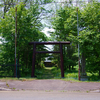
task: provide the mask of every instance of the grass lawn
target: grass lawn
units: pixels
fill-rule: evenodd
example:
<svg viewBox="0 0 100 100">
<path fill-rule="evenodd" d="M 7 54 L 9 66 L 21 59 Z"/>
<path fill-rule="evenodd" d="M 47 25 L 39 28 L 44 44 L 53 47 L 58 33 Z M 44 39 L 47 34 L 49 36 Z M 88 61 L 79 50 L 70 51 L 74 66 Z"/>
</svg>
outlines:
<svg viewBox="0 0 100 100">
<path fill-rule="evenodd" d="M 61 70 L 56 68 L 57 67 L 45 67 L 45 68 L 41 70 L 37 70 L 36 68 L 36 73 L 37 79 L 61 79 Z M 64 74 L 65 78 L 63 78 L 69 80 L 67 79 L 71 80 L 70 79 L 74 80 L 78 80 L 78 71 L 76 70 L 69 70 L 71 71 L 67 70 L 63 72 L 65 73 Z"/>
<path fill-rule="evenodd" d="M 24 81 L 28 80 L 41 79 L 60 79 L 70 81 L 68 80 L 74 81 L 78 81 L 78 66 L 73 67 L 76 69 L 72 70 L 68 70 L 64 71 L 64 77 L 66 78 L 61 78 L 61 70 L 59 69 L 56 68 L 58 67 L 47 67 L 39 69 L 35 69 L 35 73 L 36 77 L 35 78 L 31 78 L 31 76 L 23 77 L 18 78 L 20 79 L 16 78 L 10 78 L 12 77 L 8 78 L 10 77 L 0 78 L 0 80 L 20 80 Z M 89 77 L 89 81 L 98 81 L 98 78 L 96 76 L 98 75 L 92 76 L 92 74 L 88 73 L 87 74 Z"/>
</svg>

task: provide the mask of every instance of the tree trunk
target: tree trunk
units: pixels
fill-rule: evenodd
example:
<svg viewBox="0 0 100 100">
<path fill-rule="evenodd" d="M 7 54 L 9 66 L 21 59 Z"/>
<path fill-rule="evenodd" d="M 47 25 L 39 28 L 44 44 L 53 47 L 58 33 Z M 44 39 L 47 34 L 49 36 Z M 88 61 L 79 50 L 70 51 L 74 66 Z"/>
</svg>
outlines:
<svg viewBox="0 0 100 100">
<path fill-rule="evenodd" d="M 19 68 L 20 70 L 19 66 L 20 67 L 19 65 L 20 53 L 18 53 L 17 65 L 18 71 L 18 79 L 20 77 L 20 73 Z"/>
<path fill-rule="evenodd" d="M 72 66 L 72 70 L 74 70 L 74 66 Z"/>
<path fill-rule="evenodd" d="M 99 71 L 99 79 L 100 77 L 100 69 Z"/>
<path fill-rule="evenodd" d="M 81 71 L 82 75 L 82 76 L 86 76 L 85 65 L 86 67 L 86 59 L 84 53 L 82 53 L 82 73 Z"/>
<path fill-rule="evenodd" d="M 69 69 L 70 71 L 71 67 L 69 64 Z"/>
<path fill-rule="evenodd" d="M 28 48 L 26 48 L 26 53 L 27 51 L 26 58 L 26 68 L 28 68 L 28 57 L 29 55 Z"/>
</svg>

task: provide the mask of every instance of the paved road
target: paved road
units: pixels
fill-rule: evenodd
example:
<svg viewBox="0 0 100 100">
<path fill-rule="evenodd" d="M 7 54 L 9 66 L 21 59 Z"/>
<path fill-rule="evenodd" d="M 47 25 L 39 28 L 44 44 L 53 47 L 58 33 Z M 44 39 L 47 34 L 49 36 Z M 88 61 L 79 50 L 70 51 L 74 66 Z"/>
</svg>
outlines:
<svg viewBox="0 0 100 100">
<path fill-rule="evenodd" d="M 53 80 L 47 79 L 49 80 L 39 80 L 25 81 L 15 80 L 15 81 L 13 80 L 9 81 L 11 80 L 5 81 L 0 81 L 0 90 L 5 90 L 2 88 L 14 90 L 20 90 L 18 91 L 23 90 L 32 90 L 37 91 L 35 90 L 41 91 L 39 90 L 43 91 L 47 90 L 60 91 L 64 91 L 62 90 L 67 91 L 95 91 L 93 90 L 100 92 L 100 82 L 74 82 L 70 81 L 58 80 Z"/>
<path fill-rule="evenodd" d="M 79 92 L 73 92 L 59 91 L 0 91 L 0 100 L 100 100 L 100 93 L 93 93 Z"/>
<path fill-rule="evenodd" d="M 30 81 L 10 80 L 6 81 L 0 80 L 0 100 L 100 100 L 100 82 L 76 82 L 60 80 L 34 80 Z"/>
</svg>

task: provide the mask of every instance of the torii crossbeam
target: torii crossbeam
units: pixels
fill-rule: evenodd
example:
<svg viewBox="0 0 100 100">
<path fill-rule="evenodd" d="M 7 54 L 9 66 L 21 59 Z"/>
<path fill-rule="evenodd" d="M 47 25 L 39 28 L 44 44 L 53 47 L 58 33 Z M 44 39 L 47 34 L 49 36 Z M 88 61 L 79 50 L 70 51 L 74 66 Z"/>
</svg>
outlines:
<svg viewBox="0 0 100 100">
<path fill-rule="evenodd" d="M 68 42 L 31 42 L 28 44 L 33 45 L 33 52 L 32 65 L 32 70 L 31 77 L 35 77 L 34 73 L 35 75 L 35 63 L 36 53 L 60 53 L 61 63 L 61 76 L 63 79 L 64 75 L 64 71 L 63 58 L 63 50 L 62 46 L 65 44 L 70 44 L 69 40 Z M 59 45 L 60 46 L 60 50 L 58 51 L 36 51 L 36 45 Z"/>
</svg>

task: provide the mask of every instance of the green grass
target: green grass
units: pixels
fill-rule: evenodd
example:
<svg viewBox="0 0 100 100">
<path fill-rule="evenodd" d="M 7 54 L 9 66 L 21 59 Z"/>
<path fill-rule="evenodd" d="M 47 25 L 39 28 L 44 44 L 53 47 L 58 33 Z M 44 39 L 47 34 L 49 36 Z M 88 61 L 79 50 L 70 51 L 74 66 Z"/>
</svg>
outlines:
<svg viewBox="0 0 100 100">
<path fill-rule="evenodd" d="M 69 74 L 65 74 L 65 77 L 69 79 L 70 78 L 74 79 L 78 79 L 78 73 L 67 73 Z"/>
<path fill-rule="evenodd" d="M 100 81 L 100 77 L 99 77 L 98 73 L 90 74 L 92 73 L 87 73 L 87 76 L 89 76 L 88 81 Z"/>
<path fill-rule="evenodd" d="M 0 79 L 0 80 L 5 81 L 12 80 L 16 80 L 25 81 L 29 81 L 37 79 L 35 78 L 30 78 L 32 77 L 27 78 L 29 77 L 23 77 L 22 79 L 22 77 L 18 79 L 18 78 L 5 77 L 1 78 Z"/>
<path fill-rule="evenodd" d="M 18 79 L 19 78 L 8 78 L 10 77 L 4 78 L 0 78 L 0 79 L 5 80 L 19 80 L 24 81 L 38 79 L 62 79 L 61 76 L 61 70 L 59 69 L 56 68 L 58 67 L 44 67 L 46 68 L 36 69 L 35 70 L 35 75 L 38 77 L 32 78 L 31 77 L 31 76 L 26 77 L 22 77 Z M 74 70 L 75 71 L 70 70 L 72 71 L 66 70 L 64 73 L 65 78 L 63 79 L 66 80 L 77 80 L 78 78 L 78 71 Z"/>
<path fill-rule="evenodd" d="M 39 70 L 37 68 L 36 73 L 37 79 L 61 79 L 61 70 L 59 69 L 56 68 L 58 67 L 46 67 L 46 68 Z M 72 80 L 70 79 L 74 80 L 78 80 L 78 71 L 76 70 L 69 70 L 71 71 L 67 70 L 64 72 L 64 74 L 65 78 L 63 79 Z"/>
<path fill-rule="evenodd" d="M 6 77 L 4 78 L 0 78 L 0 80 L 6 81 L 7 80 L 15 80 L 26 81 L 30 80 L 29 81 L 37 79 L 59 79 L 69 81 L 75 81 L 76 82 L 77 81 L 78 83 L 78 66 L 76 66 L 75 65 L 74 70 L 65 70 L 64 72 L 64 76 L 66 77 L 62 78 L 61 77 L 61 70 L 59 69 L 56 68 L 58 67 L 47 67 L 39 69 L 35 69 L 35 75 L 38 77 L 32 78 L 31 77 L 31 72 L 29 76 L 25 77 L 20 77 L 19 79 L 17 78 Z M 96 72 L 93 76 L 91 73 L 87 73 L 87 74 L 89 77 L 89 81 L 86 82 L 93 81 L 98 81 L 99 83 L 100 79 L 98 79 L 98 75 Z"/>
<path fill-rule="evenodd" d="M 1 77 L 0 80 L 18 80 L 18 78 L 6 77 Z"/>
<path fill-rule="evenodd" d="M 54 77 L 59 75 L 60 70 L 58 70 L 54 67 L 47 67 L 45 68 L 40 70 L 36 70 L 36 73 L 37 79 L 53 79 Z"/>
</svg>

